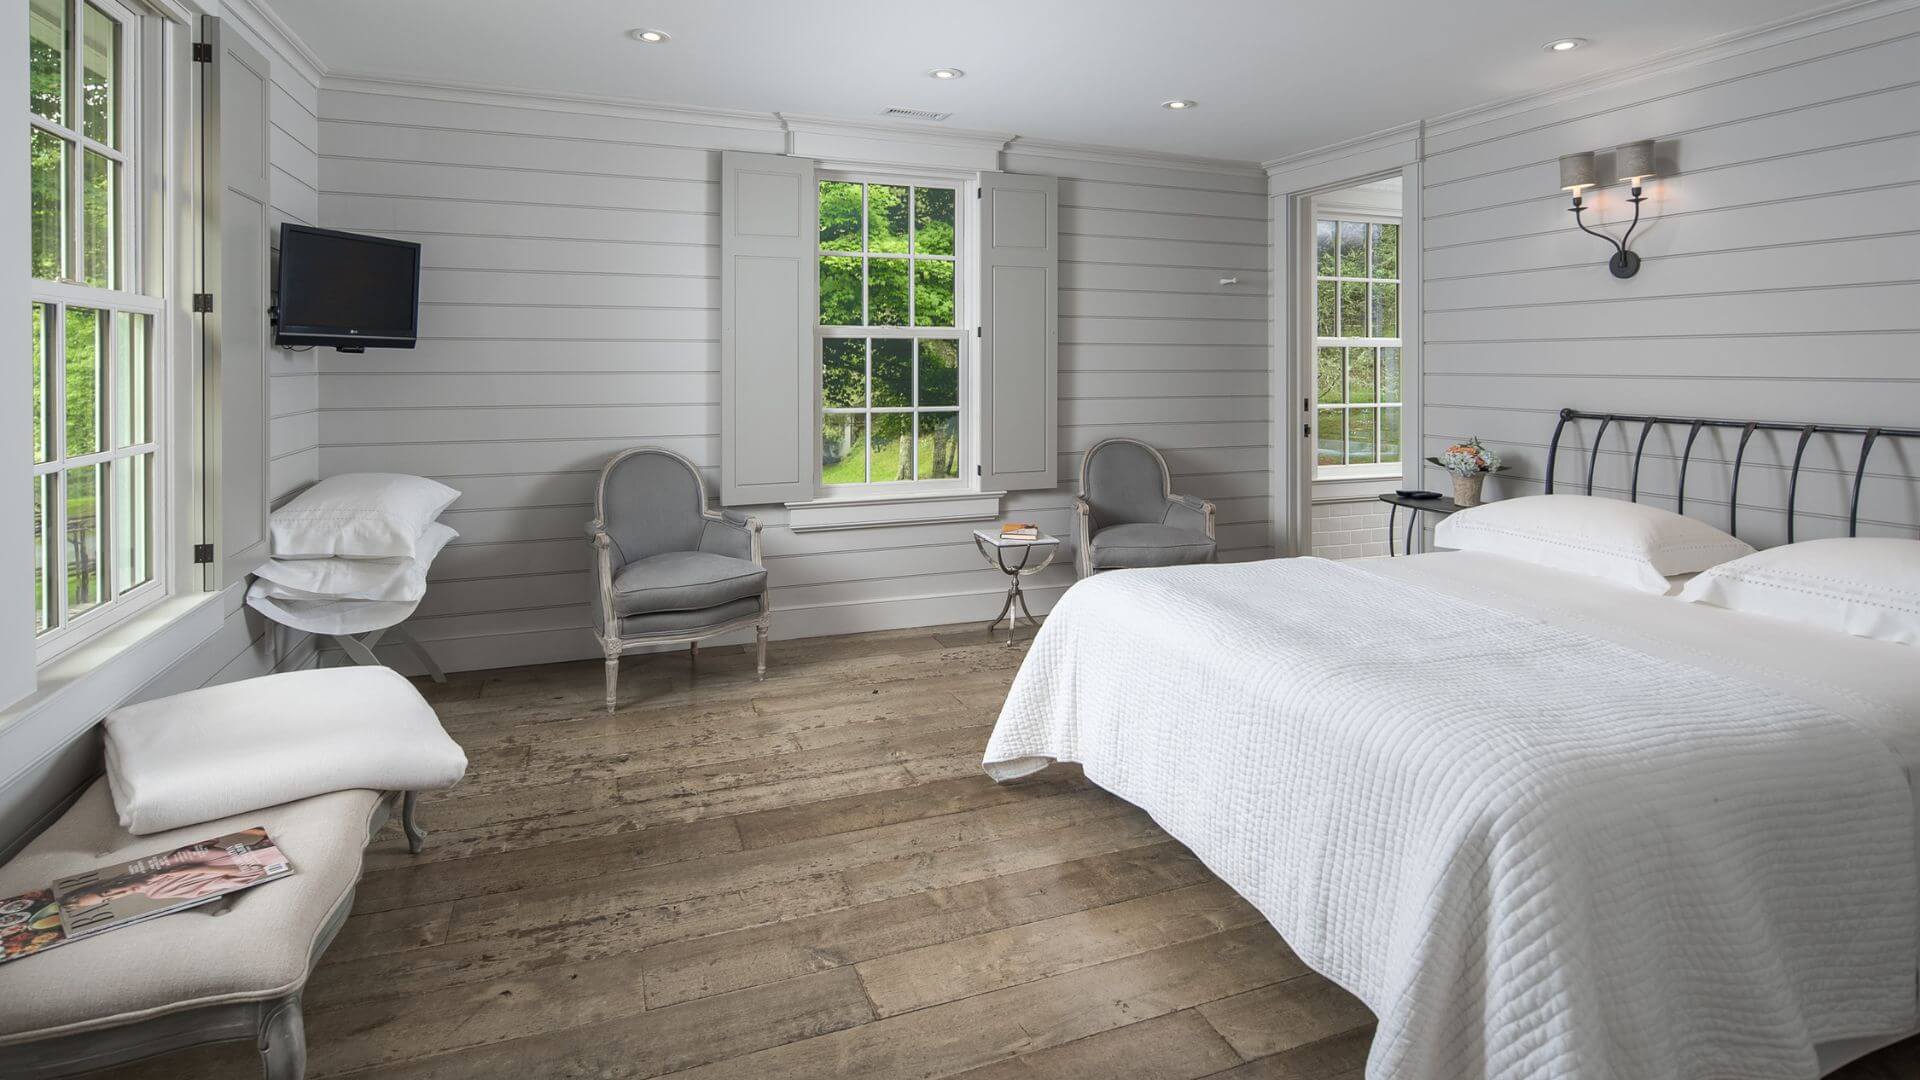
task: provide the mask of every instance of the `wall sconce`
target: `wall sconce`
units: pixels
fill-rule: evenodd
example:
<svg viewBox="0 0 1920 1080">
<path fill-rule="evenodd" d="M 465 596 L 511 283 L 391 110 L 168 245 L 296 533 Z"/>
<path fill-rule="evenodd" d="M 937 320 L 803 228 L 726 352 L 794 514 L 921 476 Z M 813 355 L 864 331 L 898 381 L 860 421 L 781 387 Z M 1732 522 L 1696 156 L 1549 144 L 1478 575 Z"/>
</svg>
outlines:
<svg viewBox="0 0 1920 1080">
<path fill-rule="evenodd" d="M 1559 161 L 1561 187 L 1572 194 L 1572 211 L 1577 226 L 1583 231 L 1606 241 L 1616 249 L 1607 265 L 1615 278 L 1631 278 L 1637 273 L 1642 259 L 1627 246 L 1640 217 L 1640 205 L 1644 200 L 1643 181 L 1658 175 L 1654 166 L 1654 143 L 1650 139 L 1616 147 L 1614 154 L 1616 170 L 1620 181 L 1632 184 L 1630 201 L 1634 208 L 1633 219 L 1622 238 L 1618 240 L 1585 225 L 1581 218 L 1584 209 L 1582 191 L 1599 185 L 1595 153 L 1590 151 L 1562 156 Z"/>
</svg>

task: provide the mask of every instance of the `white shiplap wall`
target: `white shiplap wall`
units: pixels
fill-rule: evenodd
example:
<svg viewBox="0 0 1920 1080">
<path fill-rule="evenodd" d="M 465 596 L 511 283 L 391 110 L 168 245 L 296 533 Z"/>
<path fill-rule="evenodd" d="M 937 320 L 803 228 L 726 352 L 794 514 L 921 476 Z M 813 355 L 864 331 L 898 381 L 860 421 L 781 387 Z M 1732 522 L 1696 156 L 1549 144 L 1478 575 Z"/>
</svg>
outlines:
<svg viewBox="0 0 1920 1080">
<path fill-rule="evenodd" d="M 718 451 L 717 186 L 719 149 L 782 151 L 786 135 L 773 126 L 672 123 L 586 107 L 348 86 L 321 94 L 320 214 L 325 225 L 413 238 L 424 243 L 422 336 L 416 351 L 322 355 L 319 377 L 321 474 L 377 469 L 433 475 L 463 491 L 446 520 L 463 535 L 441 555 L 412 630 L 448 668 L 484 667 L 598 655 L 590 634 L 584 531 L 597 467 L 618 448 L 653 443 L 684 453 L 714 474 Z M 1007 154 L 1006 169 L 1062 176 L 1061 478 L 1071 484 L 1083 448 L 1107 434 L 1133 434 L 1167 450 L 1181 489 L 1217 499 L 1228 557 L 1254 557 L 1267 551 L 1265 181 L 1255 170 L 1149 167 L 1058 157 L 1052 152 Z M 794 636 L 987 618 L 997 609 L 1005 584 L 979 562 L 964 524 L 793 534 L 780 507 L 762 507 L 778 634 Z M 1071 488 L 1010 498 L 1005 512 L 1067 535 Z M 1067 558 L 1033 582 L 1036 607 L 1047 605 L 1072 580 Z"/>
<path fill-rule="evenodd" d="M 1428 132 L 1423 176 L 1426 453 L 1473 433 L 1500 448 L 1514 468 L 1492 487 L 1506 496 L 1539 492 L 1549 438 L 1558 408 L 1914 426 L 1920 414 L 1920 10 L 1884 4 L 1883 15 L 1535 108 Z M 1557 183 L 1556 156 L 1646 138 L 1659 140 L 1663 168 L 1632 246 L 1646 259 L 1637 278 L 1617 282 L 1604 269 L 1605 245 L 1572 229 Z M 1751 443 L 1740 487 L 1739 532 L 1757 545 L 1783 542 L 1785 488 L 1796 435 L 1761 435 Z M 1911 533 L 1920 517 L 1920 446 L 1884 442 L 1875 450 L 1862 507 L 1863 532 Z M 1822 438 L 1811 445 L 1800 498 L 1802 537 L 1842 533 L 1859 440 Z M 1687 480 L 1688 511 L 1724 524 L 1736 432 L 1703 433 Z M 1652 437 L 1642 488 L 1670 507 L 1682 431 Z M 1602 449 L 1596 487 L 1624 497 L 1636 428 L 1613 427 Z M 1589 424 L 1557 467 L 1557 490 L 1581 490 L 1593 429 Z M 1619 221 L 1625 190 L 1613 186 L 1599 200 L 1602 220 Z"/>
</svg>

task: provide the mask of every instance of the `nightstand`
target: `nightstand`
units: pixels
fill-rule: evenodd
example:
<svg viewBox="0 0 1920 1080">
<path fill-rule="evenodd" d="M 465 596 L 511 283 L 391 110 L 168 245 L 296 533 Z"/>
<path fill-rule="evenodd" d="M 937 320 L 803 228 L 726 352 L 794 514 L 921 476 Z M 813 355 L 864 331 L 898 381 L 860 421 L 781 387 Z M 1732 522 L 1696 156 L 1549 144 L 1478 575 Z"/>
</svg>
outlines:
<svg viewBox="0 0 1920 1080">
<path fill-rule="evenodd" d="M 1432 513 L 1444 518 L 1462 509 L 1453 499 L 1443 496 L 1421 499 L 1412 498 L 1395 493 L 1386 493 L 1378 496 L 1381 501 L 1390 505 L 1390 512 L 1388 533 L 1389 541 L 1389 557 L 1395 556 L 1394 537 L 1397 510 L 1402 507 L 1409 509 L 1409 524 L 1407 529 L 1406 546 L 1409 554 L 1414 554 L 1414 539 L 1422 513 Z"/>
</svg>

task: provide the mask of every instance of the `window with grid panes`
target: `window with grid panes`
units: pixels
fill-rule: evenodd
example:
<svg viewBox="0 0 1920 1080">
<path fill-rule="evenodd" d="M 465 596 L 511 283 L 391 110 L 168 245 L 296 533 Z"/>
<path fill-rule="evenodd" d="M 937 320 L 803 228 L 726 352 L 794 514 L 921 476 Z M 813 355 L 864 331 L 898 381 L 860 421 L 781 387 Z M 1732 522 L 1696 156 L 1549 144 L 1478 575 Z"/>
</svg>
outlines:
<svg viewBox="0 0 1920 1080">
<path fill-rule="evenodd" d="M 1401 352 L 1398 255 L 1399 226 L 1389 221 L 1343 218 L 1318 219 L 1315 234 L 1315 332 L 1317 472 L 1321 477 L 1399 474 L 1401 458 Z"/>
<path fill-rule="evenodd" d="M 959 485 L 962 450 L 962 365 L 964 346 L 957 315 L 960 252 L 957 243 L 958 185 L 837 179 L 819 181 L 819 332 L 821 487 L 834 488 L 873 484 Z"/>
<path fill-rule="evenodd" d="M 137 607 L 160 592 L 161 432 L 155 389 L 161 385 L 154 327 L 162 306 L 139 279 L 141 231 L 136 162 L 140 139 L 141 43 L 145 17 L 110 0 L 27 0 L 29 81 L 30 228 L 33 499 L 36 561 L 35 620 L 43 651 L 59 649 Z"/>
</svg>

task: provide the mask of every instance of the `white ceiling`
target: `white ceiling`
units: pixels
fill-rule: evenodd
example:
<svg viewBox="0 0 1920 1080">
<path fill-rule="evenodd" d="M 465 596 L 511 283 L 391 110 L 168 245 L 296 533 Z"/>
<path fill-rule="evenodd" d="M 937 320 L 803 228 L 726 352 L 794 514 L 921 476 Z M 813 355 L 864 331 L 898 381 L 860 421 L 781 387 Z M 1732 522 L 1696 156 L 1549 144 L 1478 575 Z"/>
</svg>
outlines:
<svg viewBox="0 0 1920 1080">
<path fill-rule="evenodd" d="M 266 0 L 334 72 L 733 109 L 873 118 L 889 105 L 952 112 L 949 125 L 1065 141 L 1252 161 L 1271 159 L 1403 123 L 1617 69 L 1717 37 L 1833 6 L 1831 0 L 1620 0 L 1585 5 L 1523 0 L 1188 0 L 971 0 L 965 3 L 891 0 Z M 629 39 L 627 30 L 643 26 L 666 30 L 672 42 L 652 47 Z M 1593 44 L 1570 53 L 1546 53 L 1543 42 L 1566 36 L 1587 37 Z M 939 83 L 924 74 L 936 65 L 962 68 L 965 79 Z M 1193 98 L 1201 107 L 1181 113 L 1159 108 L 1168 98 Z"/>
</svg>

